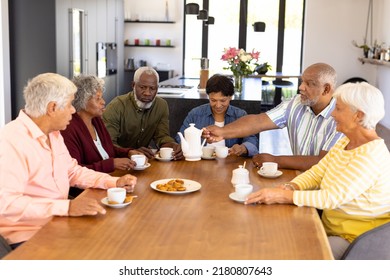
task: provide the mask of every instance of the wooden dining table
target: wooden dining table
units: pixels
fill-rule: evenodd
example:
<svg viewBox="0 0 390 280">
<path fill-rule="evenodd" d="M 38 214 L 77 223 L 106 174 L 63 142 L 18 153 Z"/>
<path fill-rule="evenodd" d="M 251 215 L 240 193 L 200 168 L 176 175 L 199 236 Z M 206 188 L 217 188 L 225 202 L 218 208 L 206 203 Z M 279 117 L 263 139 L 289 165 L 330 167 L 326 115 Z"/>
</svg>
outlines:
<svg viewBox="0 0 390 280">
<path fill-rule="evenodd" d="M 250 159 L 236 156 L 228 156 L 227 158 L 195 161 L 164 161 L 150 160 L 151 167 L 141 171 L 129 171 L 139 179 L 133 194 L 138 196 L 128 206 L 121 208 L 112 208 L 105 206 L 108 212 L 104 215 L 76 217 L 55 217 L 30 239 L 8 255 L 4 259 L 79 260 L 237 260 L 284 260 L 333 259 L 327 237 L 316 209 L 309 207 L 298 207 L 294 205 L 246 205 L 232 200 L 228 195 L 235 191 L 231 183 L 232 171 L 245 163 L 245 167 L 249 170 L 250 181 L 255 191 L 265 187 L 274 187 L 295 177 L 299 172 L 292 170 L 280 170 L 284 173 L 278 178 L 264 178 L 258 174 Z M 202 186 L 199 190 L 182 194 L 159 192 L 151 187 L 151 183 L 157 180 L 170 178 L 194 180 Z M 80 195 L 101 200 L 106 197 L 106 190 L 88 189 Z M 117 171 L 113 175 L 121 175 L 128 172 Z"/>
</svg>

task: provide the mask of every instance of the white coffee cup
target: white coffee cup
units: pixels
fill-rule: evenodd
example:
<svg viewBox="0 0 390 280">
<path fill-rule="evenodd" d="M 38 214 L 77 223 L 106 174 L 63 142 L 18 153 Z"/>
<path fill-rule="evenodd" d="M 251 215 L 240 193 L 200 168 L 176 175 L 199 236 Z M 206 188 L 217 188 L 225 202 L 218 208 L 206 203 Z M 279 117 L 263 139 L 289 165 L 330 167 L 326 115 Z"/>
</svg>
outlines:
<svg viewBox="0 0 390 280">
<path fill-rule="evenodd" d="M 229 150 L 228 147 L 224 146 L 216 146 L 215 152 L 217 157 L 220 158 L 226 158 L 228 155 Z"/>
<path fill-rule="evenodd" d="M 264 174 L 265 175 L 275 175 L 278 170 L 278 164 L 273 162 L 264 162 L 262 165 L 261 169 L 260 167 L 260 172 Z"/>
<path fill-rule="evenodd" d="M 166 147 L 160 148 L 159 154 L 160 152 L 160 157 L 163 159 L 168 159 L 172 158 L 173 150 L 173 148 Z"/>
<path fill-rule="evenodd" d="M 146 156 L 144 155 L 136 154 L 138 155 L 133 155 L 131 156 L 131 160 L 135 162 L 137 167 L 140 167 L 145 165 L 146 161 Z"/>
<path fill-rule="evenodd" d="M 215 147 L 213 146 L 204 146 L 202 149 L 202 153 L 204 157 L 211 158 L 213 156 L 215 149 Z"/>
<path fill-rule="evenodd" d="M 122 204 L 124 201 L 126 197 L 126 189 L 122 188 L 111 188 L 107 190 L 108 202 L 111 203 L 115 203 Z"/>
<path fill-rule="evenodd" d="M 237 198 L 241 199 L 245 199 L 253 190 L 253 186 L 250 184 L 238 184 L 236 185 L 235 186 L 235 191 Z"/>
</svg>

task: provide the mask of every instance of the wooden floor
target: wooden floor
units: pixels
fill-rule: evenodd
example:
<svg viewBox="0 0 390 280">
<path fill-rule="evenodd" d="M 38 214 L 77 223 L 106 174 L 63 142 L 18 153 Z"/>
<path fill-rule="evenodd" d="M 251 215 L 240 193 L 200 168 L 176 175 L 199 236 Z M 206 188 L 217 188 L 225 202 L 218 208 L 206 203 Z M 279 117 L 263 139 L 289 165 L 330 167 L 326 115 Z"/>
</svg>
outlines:
<svg viewBox="0 0 390 280">
<path fill-rule="evenodd" d="M 281 130 L 280 129 L 262 132 L 260 133 L 259 144 L 259 153 L 269 153 L 275 155 L 290 155 L 292 154 L 291 150 L 288 136 L 286 128 Z M 377 127 L 377 132 L 380 137 L 384 139 L 387 146 L 390 151 L 390 129 L 387 128 L 379 124 Z"/>
</svg>

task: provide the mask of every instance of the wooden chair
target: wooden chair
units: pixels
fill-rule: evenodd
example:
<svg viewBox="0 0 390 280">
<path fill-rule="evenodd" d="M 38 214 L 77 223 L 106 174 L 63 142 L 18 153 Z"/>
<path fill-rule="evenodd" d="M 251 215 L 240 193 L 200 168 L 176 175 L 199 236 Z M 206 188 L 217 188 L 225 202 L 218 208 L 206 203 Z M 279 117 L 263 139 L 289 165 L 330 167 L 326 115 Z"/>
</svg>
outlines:
<svg viewBox="0 0 390 280">
<path fill-rule="evenodd" d="M 3 236 L 0 235 L 0 259 L 1 259 L 5 256 L 10 252 L 12 251 L 12 249 L 9 245 L 8 243 Z"/>
<path fill-rule="evenodd" d="M 390 260 L 390 222 L 389 222 L 364 233 L 355 239 L 350 245 L 345 252 L 341 259 L 348 260 Z"/>
</svg>

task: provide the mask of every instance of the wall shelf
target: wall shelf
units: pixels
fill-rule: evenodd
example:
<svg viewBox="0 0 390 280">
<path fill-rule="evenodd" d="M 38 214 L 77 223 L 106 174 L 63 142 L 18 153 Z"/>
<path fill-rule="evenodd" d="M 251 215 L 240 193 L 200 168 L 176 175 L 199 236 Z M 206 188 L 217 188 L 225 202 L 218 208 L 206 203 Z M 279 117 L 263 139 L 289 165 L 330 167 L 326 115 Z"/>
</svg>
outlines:
<svg viewBox="0 0 390 280">
<path fill-rule="evenodd" d="M 126 47 L 143 47 L 158 48 L 174 48 L 174 46 L 172 45 L 167 46 L 165 45 L 158 45 L 160 46 L 154 45 L 140 45 L 128 44 L 123 45 Z"/>
<path fill-rule="evenodd" d="M 388 61 L 376 59 L 365 58 L 359 57 L 358 60 L 363 63 L 361 64 L 367 63 L 376 65 L 380 65 L 390 67 L 390 61 Z"/>
<path fill-rule="evenodd" d="M 165 24 L 173 24 L 176 22 L 172 21 L 140 21 L 128 20 L 123 21 L 126 23 L 150 23 Z"/>
</svg>

